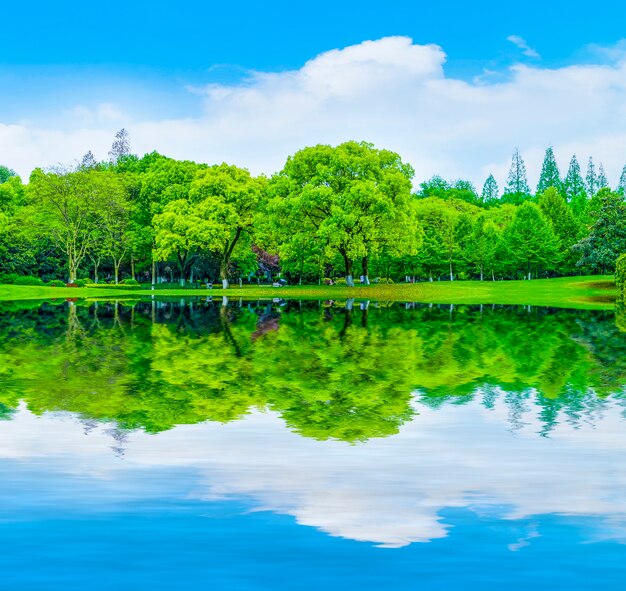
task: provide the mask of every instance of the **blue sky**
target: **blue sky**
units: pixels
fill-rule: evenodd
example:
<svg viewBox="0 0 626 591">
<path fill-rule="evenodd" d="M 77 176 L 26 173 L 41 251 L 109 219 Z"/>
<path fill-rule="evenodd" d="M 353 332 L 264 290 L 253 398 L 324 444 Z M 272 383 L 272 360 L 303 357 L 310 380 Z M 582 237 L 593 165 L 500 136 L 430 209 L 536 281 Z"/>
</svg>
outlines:
<svg viewBox="0 0 626 591">
<path fill-rule="evenodd" d="M 577 1 L 567 3 L 528 1 L 522 4 L 490 2 L 345 2 L 321 0 L 315 3 L 273 2 L 218 3 L 214 2 L 137 2 L 113 5 L 80 2 L 12 4 L 3 8 L 3 30 L 0 38 L 0 143 L 0 160 L 10 159 L 23 175 L 36 163 L 49 164 L 56 158 L 79 158 L 82 144 L 105 155 L 104 141 L 121 126 L 129 127 L 138 150 L 155 148 L 180 157 L 221 158 L 214 150 L 181 149 L 185 139 L 157 141 L 159 133 L 146 134 L 144 128 L 165 121 L 209 120 L 216 111 L 206 96 L 208 85 L 229 89 L 258 84 L 257 78 L 250 82 L 250 72 L 273 73 L 297 72 L 322 53 L 391 37 L 406 37 L 416 46 L 437 44 L 446 56 L 440 65 L 446 79 L 481 87 L 502 85 L 519 75 L 519 64 L 538 72 L 559 71 L 569 67 L 603 64 L 612 67 L 622 58 L 626 6 L 614 1 L 597 6 Z M 240 163 L 269 173 L 280 166 L 278 152 L 316 141 L 339 141 L 358 131 L 366 138 L 385 142 L 406 150 L 407 141 L 368 130 L 367 119 L 381 121 L 375 105 L 368 105 L 357 125 L 346 126 L 344 133 L 312 134 L 303 129 L 301 136 L 277 142 L 275 159 L 255 161 L 242 149 Z M 534 167 L 534 153 L 548 143 L 574 148 L 583 141 L 551 130 L 536 137 L 509 137 L 506 143 L 507 159 L 515 145 L 528 152 L 530 170 Z M 431 162 L 412 162 L 419 172 L 471 176 L 479 161 L 460 162 L 457 157 L 440 158 L 436 153 Z M 498 173 L 505 159 L 504 143 L 484 149 L 476 183 L 488 167 Z M 227 129 L 225 119 L 205 131 L 223 134 L 227 144 L 236 136 L 249 145 L 239 130 Z M 324 121 L 336 131 L 341 127 L 339 115 L 324 113 Z M 7 144 L 29 135 L 29 143 L 12 151 Z M 437 117 L 446 135 L 447 112 L 439 112 L 427 118 Z M 38 141 L 51 131 L 61 149 L 51 150 L 52 139 Z M 223 158 L 236 158 L 239 153 L 234 143 Z M 8 133 L 1 125 L 22 126 Z M 271 91 L 271 101 L 282 101 Z"/>
</svg>

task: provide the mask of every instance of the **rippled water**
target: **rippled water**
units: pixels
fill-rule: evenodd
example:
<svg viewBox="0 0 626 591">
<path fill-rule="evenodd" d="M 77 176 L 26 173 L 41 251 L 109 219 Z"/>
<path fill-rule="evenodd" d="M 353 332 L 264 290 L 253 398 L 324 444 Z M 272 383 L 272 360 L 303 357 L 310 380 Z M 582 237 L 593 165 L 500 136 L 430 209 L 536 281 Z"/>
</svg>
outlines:
<svg viewBox="0 0 626 591">
<path fill-rule="evenodd" d="M 626 430 L 626 337 L 623 316 L 601 312 L 489 306 L 463 307 L 362 303 L 195 301 L 4 306 L 0 318 L 0 589 L 403 589 L 622 589 L 626 583 Z"/>
</svg>

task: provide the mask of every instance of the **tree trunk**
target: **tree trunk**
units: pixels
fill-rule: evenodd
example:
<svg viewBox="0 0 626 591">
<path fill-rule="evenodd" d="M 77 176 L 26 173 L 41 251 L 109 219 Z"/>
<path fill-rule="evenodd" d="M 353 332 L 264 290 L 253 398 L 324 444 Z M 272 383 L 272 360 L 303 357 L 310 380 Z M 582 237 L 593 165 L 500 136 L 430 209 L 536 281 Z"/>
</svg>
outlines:
<svg viewBox="0 0 626 591">
<path fill-rule="evenodd" d="M 368 267 L 368 256 L 364 256 L 362 259 L 362 267 L 363 279 L 362 283 L 365 285 L 370 285 Z"/>
<path fill-rule="evenodd" d="M 134 254 L 131 254 L 131 277 L 134 281 L 135 279 L 135 267 Z"/>
<path fill-rule="evenodd" d="M 481 265 L 480 270 L 480 281 L 482 282 L 484 279 L 483 267 Z"/>
<path fill-rule="evenodd" d="M 349 287 L 354 287 L 354 283 L 352 273 L 352 267 L 353 263 L 351 259 L 348 257 L 346 252 L 340 249 L 340 253 L 341 253 L 344 260 L 345 272 L 346 285 Z"/>
<path fill-rule="evenodd" d="M 453 269 L 452 262 L 450 259 L 449 266 L 450 281 L 454 281 Z"/>
<path fill-rule="evenodd" d="M 229 261 L 224 257 L 220 265 L 220 276 L 222 283 L 223 289 L 228 289 L 229 285 L 228 276 L 228 271 Z"/>
<path fill-rule="evenodd" d="M 155 289 L 156 279 L 156 262 L 153 256 L 152 260 L 151 279 L 151 287 L 153 291 Z"/>
</svg>

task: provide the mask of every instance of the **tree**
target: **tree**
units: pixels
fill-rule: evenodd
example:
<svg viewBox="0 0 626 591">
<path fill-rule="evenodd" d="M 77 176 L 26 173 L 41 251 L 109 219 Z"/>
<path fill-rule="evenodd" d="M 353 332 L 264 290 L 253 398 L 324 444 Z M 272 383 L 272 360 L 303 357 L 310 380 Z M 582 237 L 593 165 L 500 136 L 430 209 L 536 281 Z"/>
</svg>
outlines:
<svg viewBox="0 0 626 591">
<path fill-rule="evenodd" d="M 622 195 L 626 195 L 626 165 L 625 165 L 622 170 L 619 181 L 619 183 L 617 188 L 617 192 Z"/>
<path fill-rule="evenodd" d="M 115 139 L 109 152 L 109 159 L 112 164 L 116 164 L 125 157 L 130 155 L 131 151 L 129 134 L 127 130 L 123 128 L 116 133 Z"/>
<path fill-rule="evenodd" d="M 574 268 L 576 257 L 572 252 L 571 247 L 578 241 L 580 233 L 580 227 L 576 220 L 572 211 L 568 206 L 563 196 L 554 187 L 550 187 L 539 196 L 538 203 L 542 212 L 551 223 L 559 242 L 559 258 L 563 266 L 562 271 L 567 271 Z"/>
<path fill-rule="evenodd" d="M 119 273 L 121 264 L 131 251 L 131 238 L 129 223 L 130 205 L 127 194 L 119 176 L 112 173 L 101 173 L 108 181 L 108 189 L 101 207 L 100 218 L 104 251 L 111 259 L 113 263 L 115 284 L 119 283 Z"/>
<path fill-rule="evenodd" d="M 80 167 L 82 170 L 96 168 L 98 164 L 93 154 L 90 149 L 83 157 L 81 161 Z"/>
<path fill-rule="evenodd" d="M 555 266 L 558 256 L 558 242 L 550 223 L 544 216 L 536 204 L 529 202 L 525 202 L 517 210 L 511 226 L 506 231 L 506 242 L 512 257 L 524 271 L 528 279 L 532 278 L 534 272 L 535 276 L 541 267 L 549 269 Z"/>
<path fill-rule="evenodd" d="M 482 198 L 483 204 L 488 205 L 497 202 L 499 195 L 499 190 L 498 185 L 493 175 L 494 174 L 490 174 L 486 180 L 483 186 L 482 194 Z"/>
<path fill-rule="evenodd" d="M 0 184 L 2 184 L 6 182 L 9 178 L 17 176 L 16 172 L 14 170 L 10 169 L 6 166 L 0 165 Z"/>
<path fill-rule="evenodd" d="M 79 268 L 93 242 L 95 241 L 103 204 L 110 189 L 110 176 L 94 171 L 70 171 L 59 169 L 47 173 L 37 168 L 30 177 L 29 190 L 31 201 L 34 207 L 35 224 L 32 229 L 36 232 L 41 232 L 43 228 L 56 242 L 66 255 L 69 282 L 76 280 Z"/>
<path fill-rule="evenodd" d="M 588 163 L 586 178 L 587 193 L 590 198 L 594 197 L 598 190 L 598 177 L 596 173 L 594 162 L 592 157 L 590 157 Z"/>
<path fill-rule="evenodd" d="M 516 203 L 520 203 L 530 197 L 530 188 L 528 184 L 526 168 L 524 161 L 520 154 L 519 150 L 516 148 L 513 155 L 511 166 L 504 191 L 504 195 L 508 202 Z"/>
<path fill-rule="evenodd" d="M 582 177 L 580 166 L 575 155 L 573 155 L 570 162 L 567 174 L 564 180 L 564 192 L 568 202 L 574 202 L 582 196 L 586 200 L 585 183 Z"/>
<path fill-rule="evenodd" d="M 602 163 L 600 163 L 598 171 L 597 186 L 598 191 L 603 188 L 609 188 L 609 183 Z"/>
<path fill-rule="evenodd" d="M 191 185 L 189 197 L 191 203 L 201 208 L 205 221 L 213 225 L 212 245 L 220 256 L 220 276 L 224 289 L 228 288 L 231 259 L 236 248 L 244 243 L 249 252 L 252 242 L 254 222 L 264 200 L 266 181 L 265 177 L 253 177 L 247 170 L 225 164 L 209 167 L 209 168 L 198 173 Z"/>
<path fill-rule="evenodd" d="M 546 151 L 537 188 L 537 194 L 542 193 L 552 186 L 558 191 L 562 191 L 562 183 L 552 147 L 548 147 Z"/>
<path fill-rule="evenodd" d="M 284 168 L 272 181 L 274 196 L 270 208 L 278 223 L 293 237 L 306 233 L 324 246 L 327 256 L 336 251 L 343 259 L 347 286 L 353 286 L 353 260 L 362 258 L 364 278 L 367 283 L 367 259 L 384 248 L 395 249 L 397 254 L 416 251 L 421 236 L 412 214 L 411 180 L 414 170 L 402 161 L 398 154 L 387 150 L 378 150 L 368 143 L 347 142 L 336 147 L 320 145 L 303 149 L 288 159 Z"/>
<path fill-rule="evenodd" d="M 574 247 L 575 252 L 580 255 L 577 266 L 590 269 L 597 272 L 605 273 L 614 271 L 617 258 L 626 251 L 626 204 L 621 196 L 606 189 L 601 189 L 596 196 L 600 204 L 598 211 L 593 213 L 595 220 L 588 236 L 579 241 Z"/>
<path fill-rule="evenodd" d="M 486 214 L 481 214 L 473 220 L 472 230 L 464 250 L 464 257 L 470 264 L 473 269 L 479 272 L 481 281 L 483 281 L 485 272 L 491 270 L 492 272 L 492 279 L 495 279 L 493 271 L 495 259 L 499 244 L 500 237 L 496 226 L 491 220 L 487 219 Z"/>
</svg>

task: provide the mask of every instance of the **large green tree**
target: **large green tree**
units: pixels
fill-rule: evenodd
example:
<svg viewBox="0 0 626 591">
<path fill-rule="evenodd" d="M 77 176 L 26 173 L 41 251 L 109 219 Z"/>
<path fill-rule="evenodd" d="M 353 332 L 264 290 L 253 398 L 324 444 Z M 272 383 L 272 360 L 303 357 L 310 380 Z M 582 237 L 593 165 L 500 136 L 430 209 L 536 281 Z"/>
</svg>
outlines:
<svg viewBox="0 0 626 591">
<path fill-rule="evenodd" d="M 594 221 L 589 235 L 578 242 L 573 249 L 580 255 L 577 265 L 584 268 L 588 268 L 596 272 L 605 273 L 614 271 L 617 258 L 626 251 L 626 204 L 622 196 L 607 189 L 603 189 L 598 192 L 599 209 L 593 213 Z"/>
<path fill-rule="evenodd" d="M 328 256 L 336 251 L 342 257 L 347 285 L 353 286 L 353 260 L 362 259 L 364 280 L 368 281 L 367 259 L 385 247 L 395 249 L 398 254 L 415 251 L 419 242 L 420 234 L 413 215 L 411 190 L 412 168 L 403 162 L 398 154 L 387 150 L 378 150 L 368 143 L 347 142 L 338 146 L 319 145 L 301 150 L 289 158 L 284 168 L 273 180 L 274 197 L 269 208 L 286 235 L 302 240 L 301 234 L 307 234 L 323 245 Z"/>
</svg>

